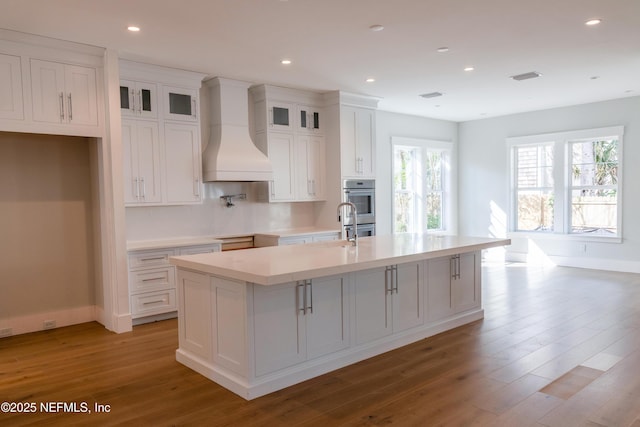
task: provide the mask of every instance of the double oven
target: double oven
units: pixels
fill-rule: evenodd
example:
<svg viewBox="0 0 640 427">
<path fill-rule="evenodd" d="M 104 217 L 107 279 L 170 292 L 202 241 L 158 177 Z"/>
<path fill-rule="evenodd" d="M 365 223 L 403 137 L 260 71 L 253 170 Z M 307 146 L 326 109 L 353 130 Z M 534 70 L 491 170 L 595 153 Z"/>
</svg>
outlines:
<svg viewBox="0 0 640 427">
<path fill-rule="evenodd" d="M 356 221 L 358 233 L 358 237 L 372 236 L 375 235 L 375 180 L 371 179 L 357 180 L 344 180 L 343 190 L 344 192 L 343 201 L 352 203 L 356 206 L 357 212 Z M 349 216 L 345 218 L 344 225 L 346 236 L 351 237 L 354 231 L 353 218 Z"/>
</svg>

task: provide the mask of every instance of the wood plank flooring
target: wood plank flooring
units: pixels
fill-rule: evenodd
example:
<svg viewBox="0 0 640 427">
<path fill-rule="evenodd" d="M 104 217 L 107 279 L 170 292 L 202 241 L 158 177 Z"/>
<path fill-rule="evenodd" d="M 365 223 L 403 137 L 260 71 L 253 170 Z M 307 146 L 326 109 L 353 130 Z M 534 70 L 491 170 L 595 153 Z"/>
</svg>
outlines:
<svg viewBox="0 0 640 427">
<path fill-rule="evenodd" d="M 640 426 L 640 275 L 565 268 L 536 267 L 519 264 L 483 265 L 485 319 L 248 402 L 176 362 L 177 322 L 172 320 L 137 326 L 132 333 L 114 334 L 93 323 L 0 339 L 0 402 L 37 403 L 37 413 L 0 413 L 0 426 L 116 425 L 155 426 L 189 425 L 224 426 L 366 426 L 387 425 L 412 426 Z M 93 413 L 43 412 L 39 406 L 48 402 L 86 403 Z M 93 404 L 109 405 L 109 413 L 95 413 Z"/>
</svg>

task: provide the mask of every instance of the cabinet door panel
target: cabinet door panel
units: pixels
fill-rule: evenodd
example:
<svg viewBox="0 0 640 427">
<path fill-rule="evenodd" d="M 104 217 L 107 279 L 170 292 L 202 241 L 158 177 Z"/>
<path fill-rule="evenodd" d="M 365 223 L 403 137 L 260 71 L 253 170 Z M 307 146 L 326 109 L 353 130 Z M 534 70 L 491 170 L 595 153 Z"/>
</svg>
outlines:
<svg viewBox="0 0 640 427">
<path fill-rule="evenodd" d="M 200 145 L 198 139 L 198 127 L 186 124 L 165 124 L 165 163 L 167 198 L 167 203 L 194 203 L 200 201 Z"/>
<path fill-rule="evenodd" d="M 444 257 L 442 258 L 432 259 L 427 262 L 427 293 L 428 319 L 432 321 L 439 320 L 453 314 L 453 309 L 451 295 L 451 257 Z"/>
<path fill-rule="evenodd" d="M 17 56 L 0 54 L 0 119 L 15 119 L 20 120 L 24 119 L 23 104 L 22 79 L 21 68 L 21 59 Z"/>
<path fill-rule="evenodd" d="M 270 201 L 290 201 L 294 199 L 294 138 L 292 134 L 278 133 L 271 133 L 268 141 L 269 151 L 268 157 L 272 163 L 274 174 L 274 178 L 270 185 Z"/>
<path fill-rule="evenodd" d="M 308 297 L 312 301 L 308 302 L 313 308 L 312 312 L 307 311 L 306 317 L 307 347 L 308 357 L 312 358 L 340 350 L 348 346 L 348 304 L 346 300 L 347 290 L 346 276 L 335 276 L 333 277 L 324 277 L 312 280 L 311 285 L 307 287 Z"/>
<path fill-rule="evenodd" d="M 378 269 L 359 271 L 354 274 L 355 321 L 356 343 L 361 344 L 389 335 L 392 331 L 391 304 L 391 300 L 388 295 L 387 286 L 388 275 L 384 268 Z"/>
<path fill-rule="evenodd" d="M 139 122 L 135 124 L 136 128 L 135 136 L 136 135 L 138 167 L 138 174 L 140 181 L 140 200 L 144 203 L 152 203 L 161 202 L 162 198 L 160 178 L 160 163 L 158 139 L 158 128 L 156 123 L 150 122 Z"/>
<path fill-rule="evenodd" d="M 423 314 L 424 294 L 423 296 L 424 289 L 423 280 L 422 263 L 418 262 L 417 263 L 401 264 L 397 266 L 396 285 L 398 291 L 393 293 L 394 306 L 393 307 L 393 325 L 394 331 L 399 331 L 418 326 L 423 324 L 424 320 Z"/>
<path fill-rule="evenodd" d="M 172 120 L 195 122 L 198 120 L 198 91 L 194 89 L 181 88 L 164 86 L 164 90 L 163 94 L 164 98 L 164 113 L 165 119 Z"/>
<path fill-rule="evenodd" d="M 255 364 L 256 375 L 261 375 L 290 366 L 305 360 L 306 356 L 303 327 L 304 317 L 298 309 L 301 305 L 300 296 L 303 290 L 294 283 L 280 285 L 268 286 L 253 285 L 253 293 Z"/>
<path fill-rule="evenodd" d="M 476 286 L 476 271 L 478 267 L 476 264 L 479 260 L 475 253 L 461 254 L 458 261 L 459 263 L 458 271 L 459 275 L 456 279 L 452 280 L 452 297 L 454 309 L 458 312 L 467 310 L 478 306 L 480 302 L 480 297 L 479 290 Z"/>
<path fill-rule="evenodd" d="M 84 67 L 65 65 L 65 85 L 66 91 L 65 96 L 66 108 L 66 112 L 69 123 L 77 125 L 83 125 L 98 126 L 98 120 L 96 74 L 95 69 Z"/>
<path fill-rule="evenodd" d="M 371 177 L 375 177 L 375 128 L 375 123 L 374 119 L 375 115 L 374 111 L 366 109 L 362 109 L 358 111 L 356 120 L 357 130 L 357 152 L 360 159 L 360 175 Z"/>
<path fill-rule="evenodd" d="M 65 114 L 64 107 L 66 103 L 64 91 L 64 65 L 52 62 L 32 59 L 31 64 L 32 113 L 34 122 L 55 123 L 63 123 L 65 120 Z"/>
</svg>

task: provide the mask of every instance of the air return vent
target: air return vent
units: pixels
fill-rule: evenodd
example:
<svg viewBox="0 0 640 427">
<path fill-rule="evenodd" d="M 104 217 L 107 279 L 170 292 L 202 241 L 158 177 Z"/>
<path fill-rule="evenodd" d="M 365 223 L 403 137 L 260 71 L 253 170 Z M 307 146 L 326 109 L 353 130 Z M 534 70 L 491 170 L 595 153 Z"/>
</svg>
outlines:
<svg viewBox="0 0 640 427">
<path fill-rule="evenodd" d="M 509 77 L 514 80 L 518 81 L 536 78 L 541 76 L 542 74 L 538 72 L 534 71 L 517 75 L 516 75 Z"/>
<path fill-rule="evenodd" d="M 443 95 L 442 93 L 438 92 L 430 92 L 432 93 L 427 93 L 419 95 L 420 97 L 425 98 L 425 99 L 438 97 Z"/>
</svg>

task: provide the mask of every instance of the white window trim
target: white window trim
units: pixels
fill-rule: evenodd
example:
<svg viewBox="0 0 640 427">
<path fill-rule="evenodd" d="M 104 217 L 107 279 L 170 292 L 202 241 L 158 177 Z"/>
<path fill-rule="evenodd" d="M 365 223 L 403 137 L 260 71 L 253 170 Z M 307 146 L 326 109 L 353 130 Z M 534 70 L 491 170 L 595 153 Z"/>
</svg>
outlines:
<svg viewBox="0 0 640 427">
<path fill-rule="evenodd" d="M 455 202 L 457 198 L 455 180 L 455 143 L 448 141 L 392 136 L 391 139 L 391 205 L 392 209 L 391 222 L 391 229 L 395 234 L 395 219 L 396 215 L 395 208 L 395 185 L 394 181 L 395 171 L 394 160 L 395 146 L 413 146 L 425 149 L 446 151 L 449 157 L 448 168 L 445 172 L 443 178 L 443 229 L 437 230 L 425 230 L 424 233 L 445 235 L 457 233 L 456 218 L 454 210 L 457 208 Z"/>
<path fill-rule="evenodd" d="M 509 161 L 510 159 L 510 177 L 508 185 L 509 197 L 508 236 L 550 239 L 559 239 L 594 242 L 622 243 L 623 238 L 622 221 L 623 183 L 623 169 L 624 157 L 623 153 L 624 126 L 607 127 L 506 138 Z M 613 237 L 578 234 L 572 234 L 567 229 L 570 225 L 570 194 L 571 171 L 564 168 L 569 155 L 568 151 L 570 142 L 587 141 L 591 140 L 595 137 L 600 138 L 614 137 L 618 137 L 618 152 L 619 164 L 617 208 L 617 236 Z M 554 231 L 550 232 L 520 231 L 515 231 L 516 217 L 515 193 L 517 177 L 515 175 L 514 147 L 528 145 L 539 145 L 546 143 L 553 143 L 554 149 L 554 170 L 560 171 L 554 174 L 554 193 L 562 196 L 555 199 L 554 204 Z"/>
</svg>

